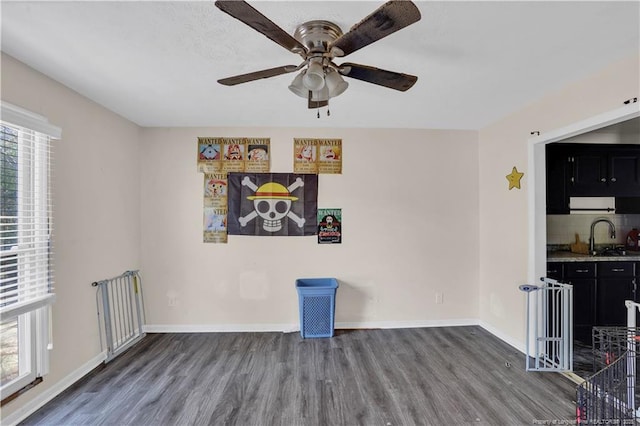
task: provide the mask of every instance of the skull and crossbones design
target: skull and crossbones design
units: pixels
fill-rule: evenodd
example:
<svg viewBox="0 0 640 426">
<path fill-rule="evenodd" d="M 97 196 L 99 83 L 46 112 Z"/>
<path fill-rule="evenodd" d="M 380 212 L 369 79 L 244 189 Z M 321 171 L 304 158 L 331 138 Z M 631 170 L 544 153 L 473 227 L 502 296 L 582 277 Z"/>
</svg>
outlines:
<svg viewBox="0 0 640 426">
<path fill-rule="evenodd" d="M 291 210 L 292 203 L 299 198 L 290 194 L 295 190 L 304 186 L 304 181 L 299 177 L 288 187 L 276 182 L 267 182 L 259 187 L 246 175 L 240 183 L 254 191 L 254 195 L 246 198 L 253 201 L 254 209 L 251 213 L 243 217 L 239 217 L 238 221 L 242 227 L 246 226 L 249 222 L 257 217 L 261 218 L 263 222 L 263 229 L 268 232 L 276 232 L 281 230 L 283 226 L 283 219 L 286 217 L 292 219 L 301 229 L 304 225 L 305 219 L 298 216 Z"/>
</svg>

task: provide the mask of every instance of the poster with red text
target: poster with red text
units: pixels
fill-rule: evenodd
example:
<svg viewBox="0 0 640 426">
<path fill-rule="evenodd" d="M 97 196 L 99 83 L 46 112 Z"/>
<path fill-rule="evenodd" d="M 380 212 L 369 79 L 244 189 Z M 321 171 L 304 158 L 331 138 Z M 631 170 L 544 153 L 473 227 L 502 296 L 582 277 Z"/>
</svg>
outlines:
<svg viewBox="0 0 640 426">
<path fill-rule="evenodd" d="M 342 241 L 342 216 L 341 209 L 319 209 L 317 211 L 318 233 L 318 244 L 340 244 Z"/>
</svg>

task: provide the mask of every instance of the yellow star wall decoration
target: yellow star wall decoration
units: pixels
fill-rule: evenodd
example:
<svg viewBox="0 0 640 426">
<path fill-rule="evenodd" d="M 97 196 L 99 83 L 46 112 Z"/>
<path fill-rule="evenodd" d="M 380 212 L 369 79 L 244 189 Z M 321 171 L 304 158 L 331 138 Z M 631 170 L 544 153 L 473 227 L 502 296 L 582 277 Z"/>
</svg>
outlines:
<svg viewBox="0 0 640 426">
<path fill-rule="evenodd" d="M 514 166 L 511 173 L 508 175 L 506 175 L 506 179 L 507 179 L 509 183 L 509 187 L 508 189 L 510 190 L 514 188 L 521 189 L 521 185 L 520 182 L 525 173 L 519 172 L 518 172 L 517 168 Z"/>
</svg>

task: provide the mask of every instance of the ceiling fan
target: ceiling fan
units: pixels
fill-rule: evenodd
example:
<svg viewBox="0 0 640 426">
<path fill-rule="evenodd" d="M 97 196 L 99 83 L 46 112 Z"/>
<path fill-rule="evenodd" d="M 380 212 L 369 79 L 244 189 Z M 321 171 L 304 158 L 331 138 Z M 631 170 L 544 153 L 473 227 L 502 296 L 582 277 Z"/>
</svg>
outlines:
<svg viewBox="0 0 640 426">
<path fill-rule="evenodd" d="M 221 84 L 231 86 L 252 81 L 276 76 L 301 70 L 289 87 L 292 92 L 308 100 L 308 108 L 318 108 L 328 105 L 329 99 L 343 93 L 348 87 L 342 76 L 348 77 L 405 92 L 417 82 L 417 76 L 389 71 L 369 66 L 346 62 L 339 65 L 333 62 L 334 58 L 346 56 L 368 45 L 420 20 L 421 16 L 415 4 L 407 0 L 390 0 L 345 33 L 334 23 L 323 20 L 313 20 L 299 25 L 292 36 L 247 3 L 240 0 L 219 0 L 214 3 L 219 9 L 249 26 L 291 52 L 300 55 L 304 61 L 298 65 L 286 65 L 217 80 Z"/>
</svg>

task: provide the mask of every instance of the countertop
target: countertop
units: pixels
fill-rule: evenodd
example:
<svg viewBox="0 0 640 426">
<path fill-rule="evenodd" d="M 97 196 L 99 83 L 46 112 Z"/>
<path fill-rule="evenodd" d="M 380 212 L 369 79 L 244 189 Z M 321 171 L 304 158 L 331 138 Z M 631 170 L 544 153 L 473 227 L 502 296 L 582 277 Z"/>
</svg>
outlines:
<svg viewBox="0 0 640 426">
<path fill-rule="evenodd" d="M 606 262 L 615 261 L 640 261 L 640 252 L 627 251 L 625 256 L 594 256 L 590 255 L 573 253 L 569 251 L 557 250 L 559 251 L 547 251 L 547 262 L 597 262 L 608 261 Z"/>
</svg>

